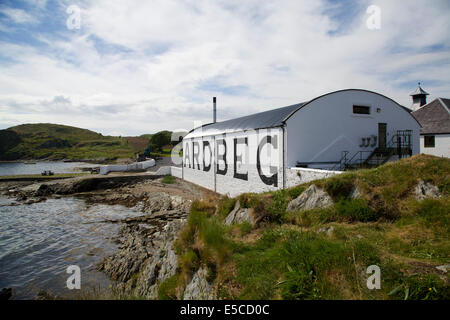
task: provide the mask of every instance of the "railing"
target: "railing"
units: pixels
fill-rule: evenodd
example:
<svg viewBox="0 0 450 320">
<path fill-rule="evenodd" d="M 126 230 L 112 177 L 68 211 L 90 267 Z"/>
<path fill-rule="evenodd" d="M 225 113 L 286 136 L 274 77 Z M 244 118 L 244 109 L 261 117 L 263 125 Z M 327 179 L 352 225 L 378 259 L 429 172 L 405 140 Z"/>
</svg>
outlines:
<svg viewBox="0 0 450 320">
<path fill-rule="evenodd" d="M 342 151 L 341 153 L 341 157 L 337 164 L 330 169 L 331 170 L 333 171 L 338 170 L 342 171 L 345 167 L 345 165 L 347 162 L 347 157 L 349 153 L 349 151 Z"/>
<path fill-rule="evenodd" d="M 338 161 L 332 162 L 325 162 L 328 164 L 336 164 L 327 170 L 344 170 L 350 167 L 362 167 L 365 165 L 373 165 L 377 166 L 383 164 L 390 159 L 395 153 L 401 158 L 405 154 L 411 154 L 411 140 L 412 130 L 397 130 L 396 134 L 394 134 L 387 144 L 386 148 L 376 148 L 371 151 L 362 150 L 358 151 L 349 159 L 349 151 L 341 151 L 341 157 Z M 297 166 L 310 164 L 312 163 L 297 163 Z M 319 164 L 326 164 L 324 162 Z"/>
<path fill-rule="evenodd" d="M 389 148 L 410 148 L 411 146 L 411 140 L 412 130 L 397 130 L 397 134 L 393 135 L 387 146 Z"/>
<path fill-rule="evenodd" d="M 360 150 L 355 153 L 351 158 L 348 158 L 349 152 L 350 151 L 342 151 L 341 159 L 339 161 L 336 165 L 329 169 L 332 170 L 340 170 L 340 171 L 344 170 L 350 166 L 362 166 L 366 160 L 371 154 L 374 151 L 366 151 Z M 365 158 L 364 154 L 368 154 L 369 152 L 369 156 Z"/>
<path fill-rule="evenodd" d="M 411 140 L 412 130 L 398 130 L 396 134 L 392 137 L 387 146 L 387 149 L 394 150 L 395 150 L 394 154 L 397 154 L 400 159 L 404 155 L 412 155 Z"/>
<path fill-rule="evenodd" d="M 349 167 L 350 166 L 363 167 L 361 166 L 365 163 L 366 159 L 370 157 L 373 152 L 374 151 L 367 151 L 359 150 L 361 151 L 357 151 L 345 164 L 345 168 Z M 366 157 L 364 157 L 364 154 L 370 154 Z"/>
</svg>

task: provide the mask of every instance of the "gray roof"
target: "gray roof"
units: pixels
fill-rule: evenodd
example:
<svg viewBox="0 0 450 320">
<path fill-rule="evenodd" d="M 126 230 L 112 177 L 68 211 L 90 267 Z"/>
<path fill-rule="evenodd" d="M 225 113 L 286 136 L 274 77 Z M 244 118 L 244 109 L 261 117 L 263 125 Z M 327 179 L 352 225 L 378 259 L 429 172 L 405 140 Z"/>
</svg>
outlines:
<svg viewBox="0 0 450 320">
<path fill-rule="evenodd" d="M 207 134 L 213 131 L 220 132 L 233 131 L 237 131 L 278 127 L 282 125 L 284 120 L 293 112 L 306 103 L 300 103 L 275 109 L 246 116 L 225 121 L 207 124 L 201 128 L 203 132 Z"/>
<path fill-rule="evenodd" d="M 283 126 L 285 122 L 298 110 L 316 100 L 328 95 L 348 91 L 359 91 L 379 95 L 391 101 L 409 113 L 411 113 L 411 110 L 399 104 L 393 100 L 381 94 L 371 91 L 363 89 L 344 89 L 322 95 L 308 101 L 280 108 L 254 114 L 242 117 L 221 122 L 212 123 L 201 126 L 192 130 L 184 138 L 191 138 L 195 136 L 202 136 L 220 134 L 230 132 L 271 128 Z"/>
<path fill-rule="evenodd" d="M 420 83 L 419 84 L 415 91 L 410 94 L 410 96 L 421 95 L 429 95 L 429 93 L 428 93 L 421 88 Z"/>
<path fill-rule="evenodd" d="M 450 113 L 449 109 L 450 103 L 450 99 L 438 98 L 416 110 L 412 114 L 418 121 L 422 126 L 420 134 L 446 134 L 450 133 Z"/>
</svg>

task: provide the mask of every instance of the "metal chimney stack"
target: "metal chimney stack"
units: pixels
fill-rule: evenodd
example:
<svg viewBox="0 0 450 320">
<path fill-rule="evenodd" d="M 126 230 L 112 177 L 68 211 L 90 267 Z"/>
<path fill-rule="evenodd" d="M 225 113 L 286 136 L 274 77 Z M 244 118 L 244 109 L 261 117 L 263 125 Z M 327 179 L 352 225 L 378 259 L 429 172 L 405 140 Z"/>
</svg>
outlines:
<svg viewBox="0 0 450 320">
<path fill-rule="evenodd" d="M 216 97 L 213 97 L 213 123 L 216 123 Z"/>
</svg>

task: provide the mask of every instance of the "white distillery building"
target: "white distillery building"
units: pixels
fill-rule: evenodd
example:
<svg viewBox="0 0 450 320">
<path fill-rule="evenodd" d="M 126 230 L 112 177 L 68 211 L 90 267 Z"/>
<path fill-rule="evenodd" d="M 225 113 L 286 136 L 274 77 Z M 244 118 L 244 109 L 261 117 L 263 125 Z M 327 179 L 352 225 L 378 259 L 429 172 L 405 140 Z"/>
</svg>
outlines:
<svg viewBox="0 0 450 320">
<path fill-rule="evenodd" d="M 442 157 L 450 157 L 450 99 L 442 98 L 438 98 L 427 104 L 425 96 L 429 94 L 421 88 L 419 83 L 418 88 L 411 95 L 413 99 L 413 115 L 421 125 L 420 138 L 420 152 L 426 154 Z"/>
<path fill-rule="evenodd" d="M 409 110 L 387 97 L 378 93 L 359 89 L 347 89 L 326 94 L 306 102 L 221 122 L 215 122 L 196 128 L 187 134 L 183 140 L 183 153 L 182 178 L 222 194 L 233 196 L 246 192 L 262 192 L 289 187 L 305 182 L 339 173 L 346 167 L 367 164 L 377 165 L 403 157 L 419 153 L 419 136 L 420 126 Z"/>
</svg>

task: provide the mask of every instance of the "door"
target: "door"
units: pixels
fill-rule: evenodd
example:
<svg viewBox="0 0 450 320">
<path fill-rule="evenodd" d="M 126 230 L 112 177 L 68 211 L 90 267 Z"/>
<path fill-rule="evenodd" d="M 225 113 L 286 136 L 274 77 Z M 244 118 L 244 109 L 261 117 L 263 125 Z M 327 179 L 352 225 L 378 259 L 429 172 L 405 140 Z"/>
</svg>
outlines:
<svg viewBox="0 0 450 320">
<path fill-rule="evenodd" d="M 378 139 L 379 143 L 378 147 L 381 149 L 385 149 L 386 147 L 386 142 L 387 124 L 385 123 L 378 123 Z"/>
</svg>

